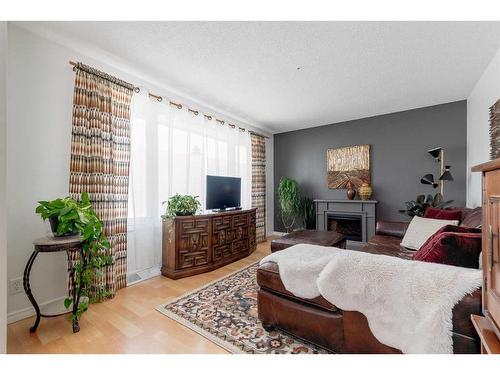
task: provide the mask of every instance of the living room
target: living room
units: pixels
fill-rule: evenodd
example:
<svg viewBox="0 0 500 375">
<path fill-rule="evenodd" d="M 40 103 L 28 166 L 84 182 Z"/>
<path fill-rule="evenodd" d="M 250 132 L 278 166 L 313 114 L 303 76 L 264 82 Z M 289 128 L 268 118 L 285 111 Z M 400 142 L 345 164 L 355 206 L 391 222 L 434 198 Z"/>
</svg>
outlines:
<svg viewBox="0 0 500 375">
<path fill-rule="evenodd" d="M 500 354 L 500 306 L 497 294 L 500 250 L 500 21 L 489 20 L 397 21 L 242 21 L 237 17 L 226 21 L 168 20 L 77 20 L 64 16 L 58 21 L 14 17 L 0 22 L 1 88 L 0 249 L 1 353 L 12 354 L 260 354 L 333 354 Z"/>
</svg>

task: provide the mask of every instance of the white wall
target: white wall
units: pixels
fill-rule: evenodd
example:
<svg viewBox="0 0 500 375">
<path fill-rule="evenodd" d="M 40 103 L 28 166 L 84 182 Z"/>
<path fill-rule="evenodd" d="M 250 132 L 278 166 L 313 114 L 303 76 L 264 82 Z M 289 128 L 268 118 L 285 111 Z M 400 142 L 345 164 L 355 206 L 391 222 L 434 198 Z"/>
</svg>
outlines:
<svg viewBox="0 0 500 375">
<path fill-rule="evenodd" d="M 499 50 L 473 89 L 467 100 L 467 207 L 474 207 L 482 205 L 481 190 L 481 177 L 480 173 L 471 173 L 470 168 L 474 165 L 488 161 L 490 148 L 489 139 L 489 107 L 497 101 L 500 97 L 500 50 Z"/>
<path fill-rule="evenodd" d="M 8 279 L 21 277 L 27 260 L 32 250 L 32 240 L 48 233 L 48 228 L 34 212 L 37 200 L 54 198 L 68 194 L 72 101 L 74 81 L 74 73 L 67 61 L 81 61 L 140 86 L 149 88 L 154 92 L 225 118 L 262 133 L 263 131 L 235 119 L 208 106 L 200 106 L 199 102 L 173 94 L 164 87 L 159 87 L 144 79 L 144 75 L 102 51 L 94 50 L 91 46 L 81 45 L 74 41 L 67 42 L 63 39 L 41 36 L 9 23 L 8 75 L 7 82 L 8 93 L 7 108 L 7 195 L 8 205 L 7 209 Z M 35 296 L 41 304 L 54 300 L 59 309 L 66 290 L 65 254 L 41 254 L 34 265 L 31 280 Z M 9 323 L 33 313 L 25 294 L 8 295 Z M 273 152 L 271 138 L 267 156 L 272 158 Z M 268 218 L 272 213 L 273 202 L 268 202 Z M 273 198 L 271 182 L 268 188 L 268 197 Z M 272 181 L 272 171 L 267 170 L 268 181 Z M 267 167 L 272 169 L 272 159 Z M 272 216 L 267 223 L 272 223 Z"/>
<path fill-rule="evenodd" d="M 7 22 L 0 22 L 0 354 L 6 352 L 6 333 L 7 311 L 7 256 L 6 237 L 5 192 L 6 184 L 5 186 L 6 148 L 6 117 L 5 113 L 6 109 L 6 84 L 7 40 Z"/>
</svg>

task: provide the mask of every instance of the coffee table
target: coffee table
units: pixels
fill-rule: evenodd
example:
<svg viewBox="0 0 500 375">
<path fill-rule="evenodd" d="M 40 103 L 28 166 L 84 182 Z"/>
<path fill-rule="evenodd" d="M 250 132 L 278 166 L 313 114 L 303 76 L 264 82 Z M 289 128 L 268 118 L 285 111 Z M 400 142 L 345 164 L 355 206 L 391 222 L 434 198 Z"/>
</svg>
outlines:
<svg viewBox="0 0 500 375">
<path fill-rule="evenodd" d="M 336 247 L 345 249 L 346 243 L 346 237 L 342 234 L 332 231 L 301 230 L 299 230 L 287 234 L 271 242 L 271 251 L 273 252 L 285 249 L 297 244 L 309 244 L 332 247 Z"/>
</svg>

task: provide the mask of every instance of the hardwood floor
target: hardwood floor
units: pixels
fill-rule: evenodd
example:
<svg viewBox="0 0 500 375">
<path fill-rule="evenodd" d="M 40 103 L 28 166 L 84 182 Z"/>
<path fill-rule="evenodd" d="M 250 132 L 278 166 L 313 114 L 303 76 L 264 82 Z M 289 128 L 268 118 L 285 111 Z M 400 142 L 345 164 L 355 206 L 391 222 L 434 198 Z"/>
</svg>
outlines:
<svg viewBox="0 0 500 375">
<path fill-rule="evenodd" d="M 28 328 L 33 324 L 33 317 L 10 324 L 8 330 L 7 349 L 9 353 L 138 353 L 201 353 L 222 354 L 227 352 L 207 339 L 156 311 L 155 306 L 178 296 L 182 295 L 257 261 L 270 253 L 270 240 L 258 245 L 256 251 L 248 257 L 214 271 L 178 280 L 173 280 L 160 276 L 120 290 L 114 299 L 98 304 L 91 305 L 81 320 L 81 331 L 73 335 L 67 315 L 55 318 L 42 318 L 39 329 L 31 335 Z"/>
</svg>

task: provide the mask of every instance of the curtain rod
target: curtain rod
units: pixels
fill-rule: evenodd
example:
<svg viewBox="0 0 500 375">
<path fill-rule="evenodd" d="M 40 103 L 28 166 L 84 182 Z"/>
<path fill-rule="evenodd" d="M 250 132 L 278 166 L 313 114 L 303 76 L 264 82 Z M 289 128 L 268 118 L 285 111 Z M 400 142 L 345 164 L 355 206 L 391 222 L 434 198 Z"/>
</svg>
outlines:
<svg viewBox="0 0 500 375">
<path fill-rule="evenodd" d="M 221 119 L 215 118 L 211 115 L 203 113 L 203 116 L 209 120 L 215 119 L 215 121 L 222 125 L 226 124 L 234 130 L 237 126 L 240 131 L 248 131 L 244 128 L 233 124 Z M 149 97 L 154 99 L 158 102 L 163 102 L 163 97 L 149 92 L 148 95 Z M 182 109 L 184 105 L 169 100 L 168 104 L 172 105 L 178 109 Z M 265 135 L 255 132 L 251 130 L 248 130 L 249 133 L 269 140 L 269 137 Z M 201 113 L 200 111 L 187 107 L 187 110 L 197 116 Z"/>
<path fill-rule="evenodd" d="M 267 139 L 271 138 L 267 136 L 253 131 L 249 131 L 249 133 L 254 135 L 257 136 Z"/>
<path fill-rule="evenodd" d="M 100 71 L 96 69 L 86 66 L 86 67 L 92 71 L 89 72 L 88 70 L 84 69 L 83 70 L 95 75 L 97 75 L 101 78 L 105 79 L 121 86 L 125 87 L 129 89 L 130 89 L 131 87 L 134 92 L 138 93 L 140 92 L 140 88 L 136 86 L 135 85 L 119 79 L 113 76 L 111 76 L 106 73 Z M 78 66 L 79 63 L 70 60 L 69 63 L 70 65 L 74 66 L 73 70 L 74 69 Z"/>
<path fill-rule="evenodd" d="M 244 128 L 220 119 L 215 118 L 216 122 L 220 123 L 223 126 L 226 122 L 229 127 L 235 129 L 237 126 L 239 130 L 243 132 L 248 131 Z M 156 95 L 148 91 L 148 96 L 155 99 L 159 102 L 163 102 L 163 97 L 159 95 Z M 178 109 L 182 109 L 183 105 L 179 103 L 176 103 L 170 100 L 168 104 L 176 107 Z M 269 139 L 269 137 L 255 132 L 250 130 L 248 130 L 249 133 L 264 138 Z M 196 116 L 200 114 L 200 111 L 191 108 L 187 108 L 189 112 L 193 113 Z M 209 120 L 212 120 L 214 117 L 211 115 L 203 113 L 203 116 Z M 132 84 L 129 84 L 134 87 L 134 92 L 138 93 L 140 92 L 140 88 Z M 75 67 L 79 64 L 70 60 L 69 64 Z"/>
</svg>

